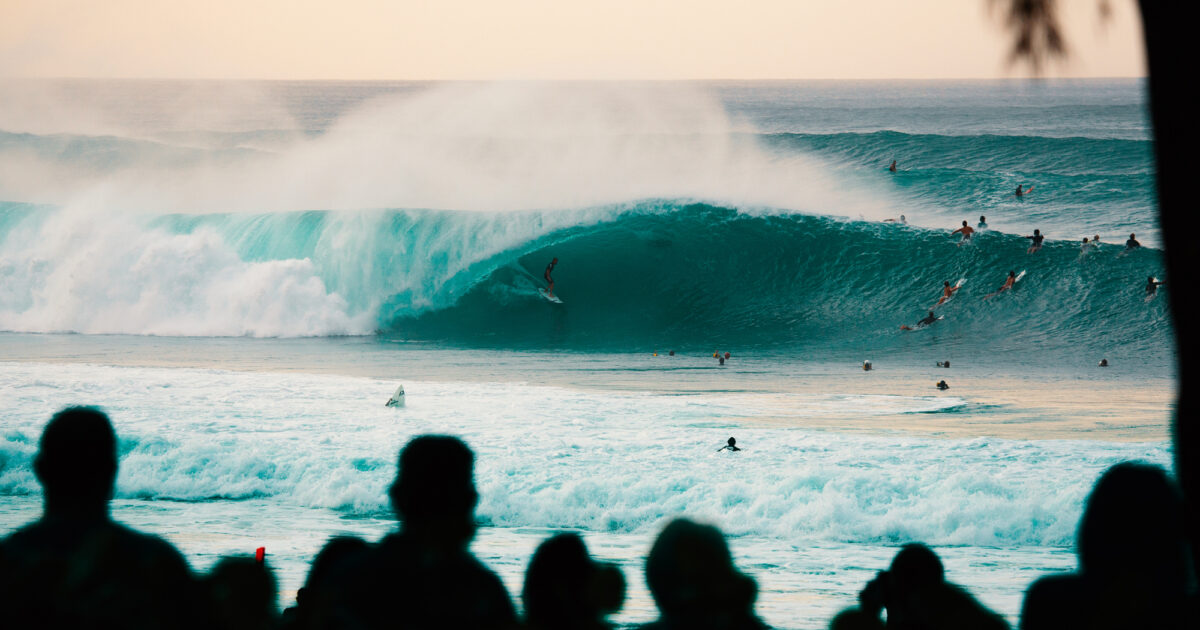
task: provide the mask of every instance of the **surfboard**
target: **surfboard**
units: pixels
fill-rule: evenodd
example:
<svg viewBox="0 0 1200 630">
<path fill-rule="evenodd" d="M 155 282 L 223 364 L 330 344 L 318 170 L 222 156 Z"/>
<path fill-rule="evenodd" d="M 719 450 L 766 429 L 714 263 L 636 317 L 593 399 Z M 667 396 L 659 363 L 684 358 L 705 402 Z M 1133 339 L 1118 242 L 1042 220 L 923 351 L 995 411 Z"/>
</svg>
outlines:
<svg viewBox="0 0 1200 630">
<path fill-rule="evenodd" d="M 933 306 L 942 306 L 948 303 L 953 299 L 957 292 L 956 292 L 947 297 L 946 296 L 944 300 L 939 298 L 939 302 Z M 960 278 L 953 287 L 957 290 L 961 288 L 966 282 L 966 278 Z"/>
<path fill-rule="evenodd" d="M 551 295 L 544 288 L 539 288 L 538 291 L 541 296 L 548 301 L 554 303 L 561 304 L 563 303 L 558 297 Z"/>
<path fill-rule="evenodd" d="M 1158 291 L 1155 292 L 1146 296 L 1144 300 L 1147 304 L 1156 298 L 1158 294 Z M 1156 283 L 1159 282 L 1159 278 L 1153 276 L 1152 281 Z"/>
<path fill-rule="evenodd" d="M 1019 273 L 1018 273 L 1014 280 L 1014 284 L 1019 281 L 1025 276 L 1026 272 L 1027 271 L 1023 270 Z"/>
</svg>

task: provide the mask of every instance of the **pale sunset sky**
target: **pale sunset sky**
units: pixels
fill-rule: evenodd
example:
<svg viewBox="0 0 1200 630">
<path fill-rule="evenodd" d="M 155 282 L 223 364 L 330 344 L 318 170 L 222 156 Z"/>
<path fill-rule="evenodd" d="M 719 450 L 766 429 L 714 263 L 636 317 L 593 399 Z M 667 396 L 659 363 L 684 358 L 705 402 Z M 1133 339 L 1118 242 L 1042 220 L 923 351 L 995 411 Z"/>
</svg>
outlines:
<svg viewBox="0 0 1200 630">
<path fill-rule="evenodd" d="M 1028 76 L 1027 70 L 1006 64 L 1009 42 L 998 7 L 985 0 L 106 0 L 0 0 L 0 77 L 37 77 L 403 80 L 586 79 L 872 79 L 994 78 Z M 1100 0 L 1060 0 L 1060 17 L 1072 52 L 1067 62 L 1046 68 L 1046 77 L 1136 77 L 1145 75 L 1139 17 L 1133 0 L 1109 0 L 1110 18 L 1101 19 Z"/>
</svg>

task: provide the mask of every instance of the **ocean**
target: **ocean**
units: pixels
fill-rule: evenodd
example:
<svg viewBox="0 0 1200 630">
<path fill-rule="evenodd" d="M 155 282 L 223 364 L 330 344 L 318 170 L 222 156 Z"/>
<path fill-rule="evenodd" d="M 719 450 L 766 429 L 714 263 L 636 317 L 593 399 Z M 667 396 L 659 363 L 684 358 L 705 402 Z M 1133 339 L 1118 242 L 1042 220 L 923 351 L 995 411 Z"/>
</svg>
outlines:
<svg viewBox="0 0 1200 630">
<path fill-rule="evenodd" d="M 385 495 L 401 445 L 422 432 L 459 434 L 476 452 L 480 534 L 472 547 L 518 595 L 525 564 L 539 541 L 557 530 L 581 531 L 595 556 L 621 564 L 631 586 L 622 625 L 654 618 L 641 564 L 658 529 L 678 515 L 713 523 L 725 531 L 740 567 L 760 582 L 759 613 L 777 628 L 822 628 L 906 542 L 925 541 L 943 557 L 951 579 L 1015 622 L 1024 588 L 1039 575 L 1074 568 L 1073 537 L 1087 492 L 1105 467 L 1131 458 L 1169 466 L 1175 362 L 1166 296 L 1146 300 L 1145 278 L 1164 276 L 1144 82 L 1138 80 L 871 82 L 523 83 L 247 82 L 4 80 L 0 93 L 0 535 L 38 516 L 41 494 L 30 467 L 42 425 L 61 406 L 94 403 L 110 413 L 121 440 L 114 518 L 168 538 L 202 571 L 222 556 L 265 546 L 288 606 L 323 540 L 346 532 L 375 539 L 394 527 Z M 906 332 L 958 278 L 966 282 L 932 325 Z M 539 297 L 543 268 L 555 256 L 556 305 Z M 1011 271 L 1026 273 L 1012 290 L 986 300 Z M 382 405 L 400 383 L 408 393 L 405 409 Z M 961 248 L 951 229 L 987 224 Z M 1026 253 L 1034 228 L 1048 237 L 1040 252 Z M 716 452 L 732 434 L 743 452 Z M 1130 232 L 1144 247 L 1124 251 Z"/>
</svg>

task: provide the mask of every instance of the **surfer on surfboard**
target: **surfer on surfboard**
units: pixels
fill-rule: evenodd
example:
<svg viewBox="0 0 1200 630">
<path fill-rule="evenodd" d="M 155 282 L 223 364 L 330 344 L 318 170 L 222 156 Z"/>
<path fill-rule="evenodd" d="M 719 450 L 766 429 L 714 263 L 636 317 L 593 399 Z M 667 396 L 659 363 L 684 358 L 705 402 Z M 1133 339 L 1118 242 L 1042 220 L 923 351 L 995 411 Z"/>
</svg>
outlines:
<svg viewBox="0 0 1200 630">
<path fill-rule="evenodd" d="M 911 330 L 929 325 L 941 318 L 936 316 L 933 310 L 931 309 L 926 317 L 918 321 L 915 325 L 915 327 L 910 327 L 906 325 L 901 325 L 900 330 Z"/>
<path fill-rule="evenodd" d="M 730 437 L 727 441 L 726 445 L 716 451 L 719 452 L 727 450 L 732 452 L 736 452 L 742 450 L 742 449 L 736 446 L 736 440 L 734 437 Z"/>
<path fill-rule="evenodd" d="M 943 294 L 935 306 L 939 306 L 945 303 L 948 299 L 952 297 L 955 292 L 961 288 L 962 282 L 961 280 L 956 284 L 952 286 L 948 281 L 944 281 L 943 288 Z"/>
<path fill-rule="evenodd" d="M 1026 194 L 1030 193 L 1034 189 L 1031 185 L 1028 189 L 1022 190 L 1022 185 L 1018 185 L 1015 192 L 1015 196 L 1019 198 Z"/>
<path fill-rule="evenodd" d="M 1004 283 L 997 291 L 987 295 L 983 299 L 988 299 L 1000 293 L 1012 288 L 1016 281 L 1017 277 L 1015 271 L 1010 271 Z"/>
<path fill-rule="evenodd" d="M 1027 254 L 1031 254 L 1035 253 L 1041 249 L 1044 238 L 1039 229 L 1035 229 L 1033 235 L 1029 235 L 1024 237 L 1033 241 L 1027 251 Z"/>
<path fill-rule="evenodd" d="M 951 235 L 958 233 L 962 233 L 962 238 L 958 245 L 960 246 L 969 242 L 975 229 L 969 226 L 967 221 L 963 219 L 961 227 L 953 231 Z"/>
<path fill-rule="evenodd" d="M 554 298 L 554 281 L 552 277 L 552 272 L 558 261 L 558 260 L 555 256 L 547 266 L 544 272 L 544 278 L 548 284 L 547 291 L 546 291 L 549 297 Z"/>
<path fill-rule="evenodd" d="M 1147 298 L 1148 300 L 1156 295 L 1157 288 L 1165 284 L 1165 282 L 1157 280 L 1154 276 L 1149 276 L 1145 289 Z"/>
</svg>

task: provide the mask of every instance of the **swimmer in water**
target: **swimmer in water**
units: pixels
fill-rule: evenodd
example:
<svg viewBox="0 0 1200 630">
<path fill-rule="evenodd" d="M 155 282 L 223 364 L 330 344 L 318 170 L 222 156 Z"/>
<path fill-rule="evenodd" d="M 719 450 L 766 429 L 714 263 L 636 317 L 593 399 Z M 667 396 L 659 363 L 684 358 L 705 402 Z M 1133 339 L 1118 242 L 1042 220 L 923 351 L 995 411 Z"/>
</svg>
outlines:
<svg viewBox="0 0 1200 630">
<path fill-rule="evenodd" d="M 898 219 L 887 219 L 883 222 L 896 222 L 902 224 L 907 224 L 905 215 L 901 214 Z"/>
<path fill-rule="evenodd" d="M 1081 248 L 1081 254 L 1086 254 L 1092 246 L 1089 242 L 1089 240 L 1087 237 L 1083 237 Z"/>
<path fill-rule="evenodd" d="M 1044 237 L 1037 228 L 1035 229 L 1033 235 L 1025 236 L 1025 238 L 1032 240 L 1031 246 L 1027 249 L 1027 254 L 1033 254 L 1040 250 Z"/>
<path fill-rule="evenodd" d="M 1018 186 L 1015 192 L 1015 196 L 1019 198 L 1026 194 L 1032 192 L 1033 188 L 1032 186 L 1027 189 L 1022 190 L 1022 185 L 1018 185 Z"/>
<path fill-rule="evenodd" d="M 1016 279 L 1015 271 L 1010 271 L 1003 285 L 996 291 L 984 297 L 985 300 L 1012 288 L 1015 283 Z"/>
<path fill-rule="evenodd" d="M 1108 362 L 1106 358 L 1102 358 L 1097 366 L 1102 367 L 1107 367 L 1109 366 Z"/>
<path fill-rule="evenodd" d="M 544 278 L 548 284 L 547 293 L 550 297 L 554 297 L 554 281 L 552 277 L 552 272 L 558 261 L 558 260 L 555 256 L 547 266 L 544 272 Z"/>
<path fill-rule="evenodd" d="M 1136 240 L 1136 234 L 1131 233 L 1129 238 L 1126 242 L 1126 251 L 1135 249 L 1141 247 L 1141 243 Z"/>
<path fill-rule="evenodd" d="M 943 294 L 935 306 L 939 306 L 945 303 L 960 287 L 958 286 L 952 286 L 948 281 L 944 281 L 943 288 Z"/>
<path fill-rule="evenodd" d="M 945 380 L 940 380 L 936 385 L 936 387 L 940 390 L 947 390 L 949 387 Z"/>
<path fill-rule="evenodd" d="M 978 222 L 977 227 L 979 229 L 987 229 L 988 227 L 985 216 L 981 215 Z"/>
<path fill-rule="evenodd" d="M 1163 285 L 1166 283 L 1158 280 L 1153 276 L 1149 276 L 1147 282 L 1145 289 L 1147 298 L 1148 299 L 1156 295 L 1158 287 Z"/>
<path fill-rule="evenodd" d="M 730 437 L 727 441 L 727 444 L 718 450 L 717 452 L 728 450 L 732 452 L 743 450 L 736 446 L 736 440 L 734 437 Z"/>
<path fill-rule="evenodd" d="M 1097 247 L 1100 243 L 1100 237 L 1098 234 L 1093 236 L 1092 243 L 1093 247 Z"/>
<path fill-rule="evenodd" d="M 873 368 L 872 364 L 870 360 L 864 360 L 863 365 L 863 367 L 862 365 L 864 371 L 869 371 L 873 369 Z"/>
<path fill-rule="evenodd" d="M 961 227 L 953 231 L 951 235 L 958 233 L 962 233 L 962 238 L 958 245 L 960 246 L 970 241 L 972 235 L 975 230 L 969 226 L 967 221 L 964 220 Z"/>
<path fill-rule="evenodd" d="M 897 172 L 897 161 L 893 160 L 888 170 L 893 173 Z"/>
<path fill-rule="evenodd" d="M 949 368 L 950 366 L 950 361 L 946 360 L 948 361 L 938 361 L 937 363 L 937 367 L 942 368 Z"/>
<path fill-rule="evenodd" d="M 918 321 L 915 325 L 915 327 L 910 327 L 906 325 L 901 325 L 901 330 L 915 330 L 913 329 L 927 326 L 938 320 L 938 318 L 932 309 L 931 309 L 926 317 Z"/>
</svg>

